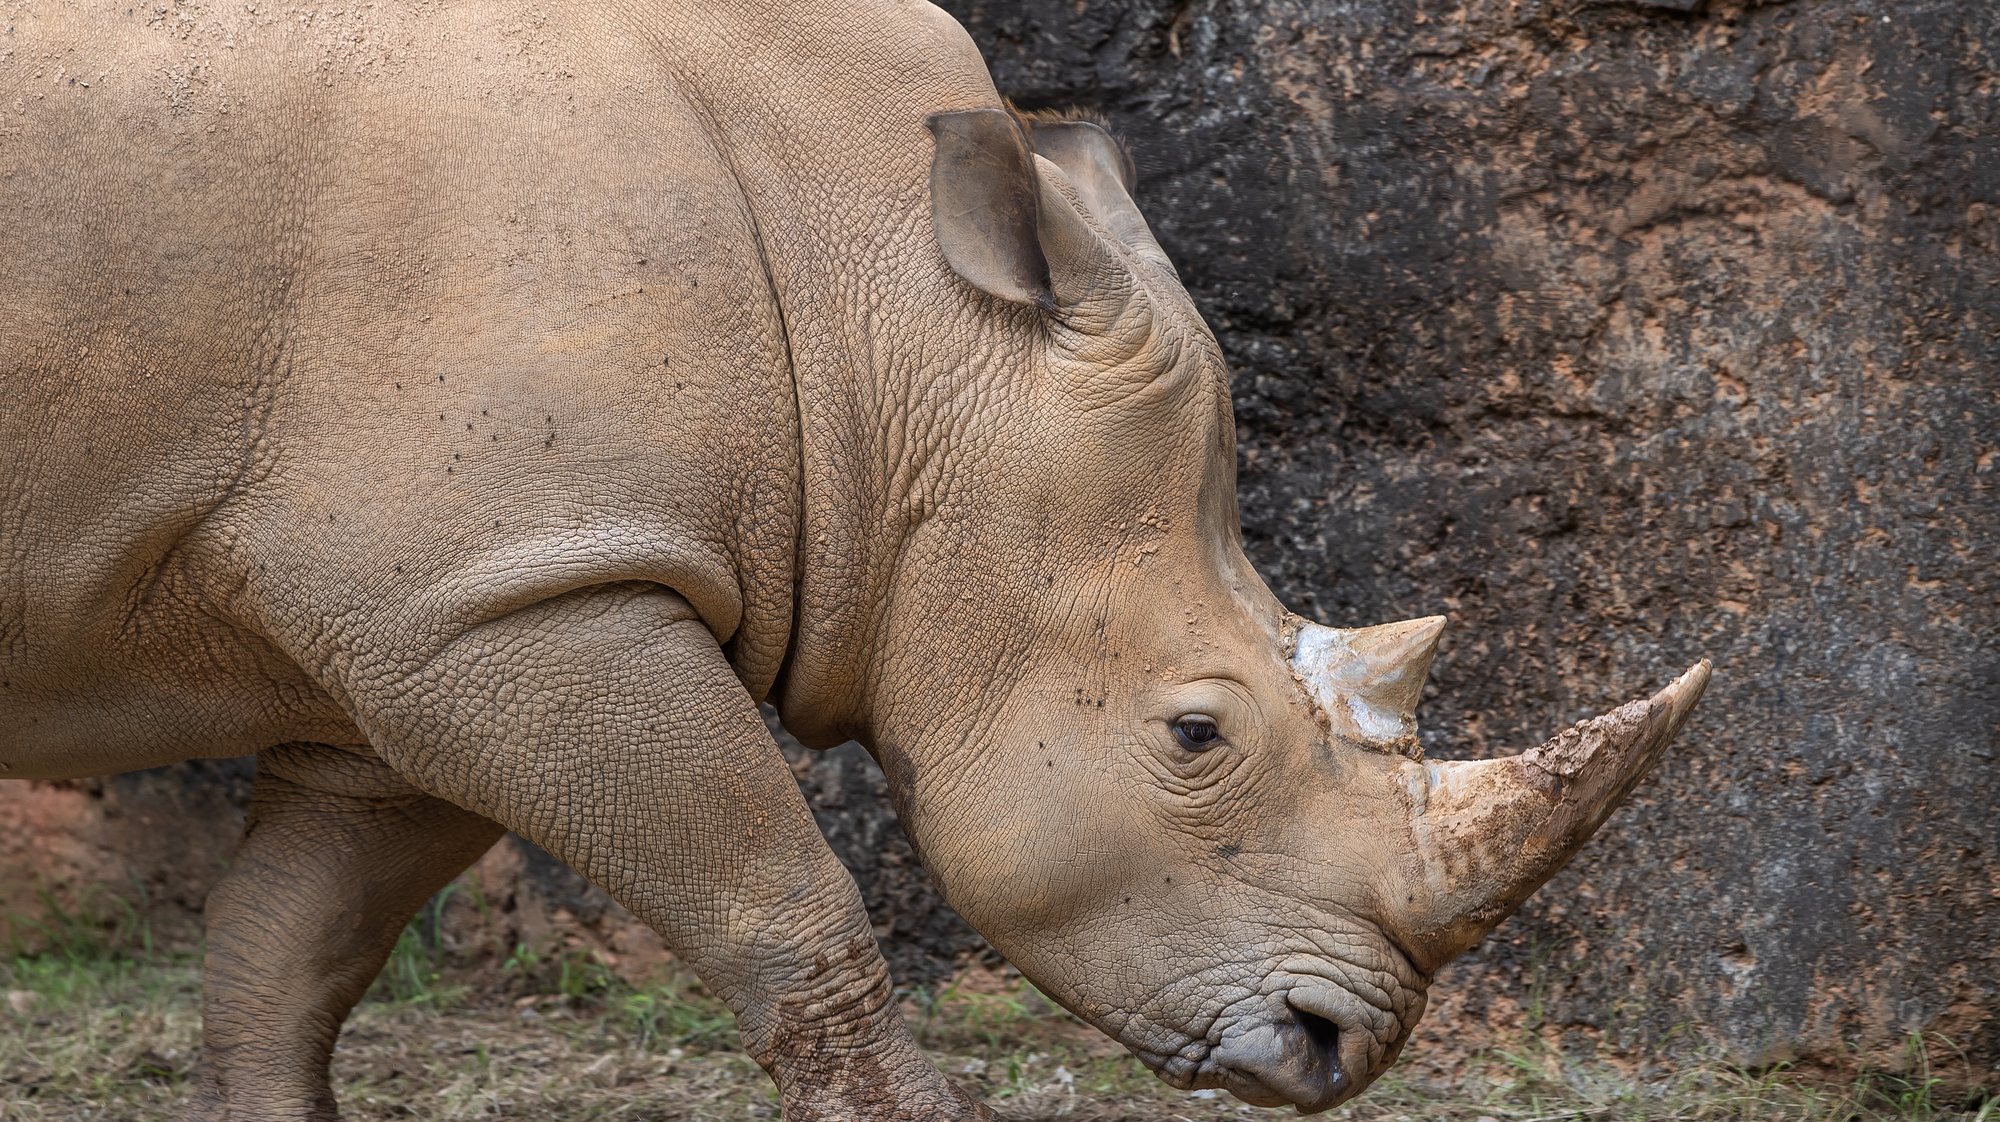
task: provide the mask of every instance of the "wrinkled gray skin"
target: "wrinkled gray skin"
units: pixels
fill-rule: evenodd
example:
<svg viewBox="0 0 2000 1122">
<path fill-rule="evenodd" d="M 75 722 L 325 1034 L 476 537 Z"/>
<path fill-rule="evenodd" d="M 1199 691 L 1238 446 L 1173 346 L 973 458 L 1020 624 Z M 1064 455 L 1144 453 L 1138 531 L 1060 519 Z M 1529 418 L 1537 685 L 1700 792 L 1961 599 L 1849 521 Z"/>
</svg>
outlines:
<svg viewBox="0 0 2000 1122">
<path fill-rule="evenodd" d="M 210 899 L 202 1073 L 188 1120 L 331 1120 L 326 1064 L 338 1027 L 416 906 L 511 828 L 571 862 L 651 924 L 732 1008 L 793 1121 L 983 1118 L 911 1044 L 852 882 L 828 851 L 755 709 L 768 695 L 809 744 L 861 738 L 884 764 L 907 829 L 954 905 L 1044 989 L 1175 1081 L 1311 1110 L 1343 1102 L 1388 1065 L 1420 1013 L 1431 972 L 1507 914 L 1593 831 L 1680 725 L 1706 670 L 1522 756 L 1476 765 L 1422 763 L 1410 732 L 1437 621 L 1337 632 L 1287 615 L 1238 548 L 1228 388 L 1215 346 L 1128 198 L 1123 157 L 1093 126 L 1016 120 L 957 25 L 919 2 L 534 4 L 179 7 L 5 0 L 0 78 L 0 776 L 60 778 L 255 752 L 258 788 L 240 863 Z"/>
</svg>

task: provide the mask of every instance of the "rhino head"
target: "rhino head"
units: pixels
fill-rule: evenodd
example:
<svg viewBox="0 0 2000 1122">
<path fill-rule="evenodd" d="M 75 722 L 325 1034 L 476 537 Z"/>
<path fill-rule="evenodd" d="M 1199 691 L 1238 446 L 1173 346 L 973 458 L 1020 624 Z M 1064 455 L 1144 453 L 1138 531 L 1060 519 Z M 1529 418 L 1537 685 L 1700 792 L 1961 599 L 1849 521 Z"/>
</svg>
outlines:
<svg viewBox="0 0 2000 1122">
<path fill-rule="evenodd" d="M 981 450 L 977 464 L 925 462 L 927 507 L 904 540 L 867 674 L 865 714 L 849 725 L 883 761 L 904 826 L 952 905 L 1048 995 L 1123 1043 L 1174 1086 L 1224 1088 L 1249 1103 L 1322 1111 L 1358 1094 L 1392 1062 L 1422 1012 L 1433 973 L 1492 929 L 1573 855 L 1645 773 L 1685 720 L 1708 679 L 1703 662 L 1655 695 L 1581 724 L 1518 756 L 1475 762 L 1425 761 L 1414 713 L 1444 623 L 1438 617 L 1352 629 L 1321 626 L 1285 611 L 1242 553 L 1234 494 L 1234 429 L 1221 354 L 1128 194 L 1130 165 L 1118 144 L 1090 122 L 1038 120 L 990 109 L 932 116 L 931 220 L 937 241 L 980 326 L 956 350 L 972 371 L 934 426 Z"/>
</svg>

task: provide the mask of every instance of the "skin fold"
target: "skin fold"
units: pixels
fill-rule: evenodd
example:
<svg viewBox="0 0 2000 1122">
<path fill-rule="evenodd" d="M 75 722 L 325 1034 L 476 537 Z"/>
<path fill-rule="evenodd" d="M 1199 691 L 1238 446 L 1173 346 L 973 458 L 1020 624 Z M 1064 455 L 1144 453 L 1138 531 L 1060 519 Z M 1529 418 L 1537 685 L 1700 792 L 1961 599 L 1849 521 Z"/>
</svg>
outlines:
<svg viewBox="0 0 2000 1122">
<path fill-rule="evenodd" d="M 1524 756 L 1469 766 L 1423 762 L 1410 721 L 1437 627 L 1334 632 L 1288 614 L 1240 550 L 1227 374 L 1215 344 L 1130 199 L 1130 159 L 1094 125 L 1010 113 L 962 29 L 930 5 L 896 0 L 323 6 L 125 6 L 88 0 L 0 0 L 0 388 L 0 778 L 72 777 L 255 753 L 259 776 L 243 854 L 209 903 L 202 1066 L 188 1122 L 329 1122 L 333 1038 L 415 908 L 509 829 L 558 854 L 650 924 L 738 1015 L 747 1049 L 777 1081 L 786 1120 L 976 1119 L 987 1115 L 927 1062 L 904 1027 L 854 883 L 829 851 L 756 710 L 767 699 L 809 745 L 861 739 L 884 766 L 902 823 L 952 904 L 1047 993 L 1128 1046 L 1171 1082 L 1314 1111 L 1345 1101 L 1390 1064 L 1422 1011 L 1433 971 L 1504 917 L 1585 840 L 1673 737 L 1707 669 Z"/>
</svg>

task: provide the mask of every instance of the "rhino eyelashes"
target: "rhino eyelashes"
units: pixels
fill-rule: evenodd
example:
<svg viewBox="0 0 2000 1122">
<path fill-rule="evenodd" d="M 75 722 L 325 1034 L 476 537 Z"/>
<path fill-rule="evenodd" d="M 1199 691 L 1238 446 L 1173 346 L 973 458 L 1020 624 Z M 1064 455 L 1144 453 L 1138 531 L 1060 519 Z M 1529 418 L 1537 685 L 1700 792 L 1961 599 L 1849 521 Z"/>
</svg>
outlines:
<svg viewBox="0 0 2000 1122">
<path fill-rule="evenodd" d="M 1198 753 L 1208 751 L 1222 742 L 1221 732 L 1214 719 L 1204 714 L 1188 714 L 1177 719 L 1172 728 L 1178 744 L 1186 751 Z"/>
</svg>

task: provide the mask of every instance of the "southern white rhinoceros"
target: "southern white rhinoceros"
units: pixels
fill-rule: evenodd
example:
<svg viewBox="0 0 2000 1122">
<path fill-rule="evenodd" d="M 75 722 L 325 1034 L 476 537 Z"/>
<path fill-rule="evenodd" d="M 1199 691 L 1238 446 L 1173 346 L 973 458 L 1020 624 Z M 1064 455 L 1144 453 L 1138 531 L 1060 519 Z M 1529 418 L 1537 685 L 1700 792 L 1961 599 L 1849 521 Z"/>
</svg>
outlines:
<svg viewBox="0 0 2000 1122">
<path fill-rule="evenodd" d="M 981 1118 L 912 1043 L 854 885 L 826 846 L 756 709 L 768 697 L 808 744 L 861 739 L 885 768 L 903 824 L 953 905 L 1046 992 L 1181 1085 L 1318 1111 L 1353 1096 L 1390 1063 L 1421 1013 L 1432 973 L 1507 915 L 1585 841 L 1683 723 L 1707 669 L 1512 759 L 1424 762 L 1411 720 L 1441 620 L 1335 630 L 1288 615 L 1244 560 L 1235 513 L 1231 408 L 1220 354 L 1130 198 L 1125 155 L 1096 125 L 1012 114 L 959 26 L 916 0 L 392 4 L 8 0 L 0 20 L 0 774 L 68 777 L 255 752 L 256 799 L 239 863 L 209 900 L 202 1070 L 186 1116 L 202 1122 L 334 1118 L 326 1064 L 340 1024 L 416 906 L 511 828 L 564 858 L 646 920 L 732 1008 L 792 1121 Z"/>
</svg>

